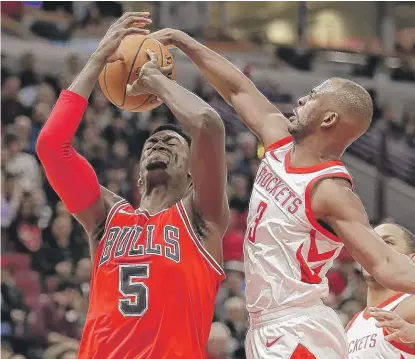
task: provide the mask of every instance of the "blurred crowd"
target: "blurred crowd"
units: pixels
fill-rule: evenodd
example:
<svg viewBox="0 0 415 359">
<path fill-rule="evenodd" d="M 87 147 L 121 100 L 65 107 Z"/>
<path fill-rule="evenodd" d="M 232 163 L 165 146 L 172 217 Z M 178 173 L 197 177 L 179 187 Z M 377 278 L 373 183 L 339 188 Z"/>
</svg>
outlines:
<svg viewBox="0 0 415 359">
<path fill-rule="evenodd" d="M 88 306 L 89 285 L 91 270 L 87 239 L 83 230 L 67 211 L 46 180 L 35 152 L 36 140 L 61 90 L 68 86 L 81 69 L 76 55 L 70 56 L 62 67 L 58 77 L 40 74 L 36 70 L 36 59 L 29 53 L 22 56 L 20 70 L 17 74 L 6 67 L 6 61 L 2 61 L 1 74 L 1 233 L 2 237 L 1 284 L 1 320 L 2 358 L 55 359 L 75 359 Z M 215 313 L 207 350 L 209 359 L 244 359 L 244 340 L 248 325 L 244 299 L 244 278 L 242 246 L 250 191 L 259 162 L 258 142 L 240 123 L 235 114 L 203 80 L 195 85 L 194 91 L 218 109 L 225 121 L 227 132 L 228 195 L 231 209 L 231 223 L 223 241 L 225 268 L 227 276 L 218 294 Z M 163 105 L 151 112 L 137 114 L 121 112 L 109 103 L 98 87 L 92 95 L 74 143 L 76 149 L 87 158 L 97 173 L 100 183 L 138 207 L 141 198 L 137 186 L 138 164 L 142 147 L 149 134 L 159 125 L 176 121 L 170 111 Z M 345 324 L 353 314 L 365 306 L 365 286 L 359 267 L 344 250 L 329 275 L 330 294 L 325 302 L 338 311 Z M 286 105 L 291 108 L 293 100 L 290 95 L 263 84 L 257 84 L 263 93 L 282 108 Z M 408 145 L 414 143 L 414 113 L 410 112 L 409 119 L 402 120 L 403 126 L 396 129 L 402 136 L 409 138 Z M 377 109 L 375 125 L 389 114 Z M 249 66 L 242 70 L 249 76 L 251 70 Z"/>
</svg>

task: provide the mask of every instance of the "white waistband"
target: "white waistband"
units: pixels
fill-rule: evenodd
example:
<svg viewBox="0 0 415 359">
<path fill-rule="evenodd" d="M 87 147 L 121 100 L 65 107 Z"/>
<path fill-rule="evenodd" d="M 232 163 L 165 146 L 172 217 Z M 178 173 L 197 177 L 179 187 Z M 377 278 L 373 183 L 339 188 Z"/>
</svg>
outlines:
<svg viewBox="0 0 415 359">
<path fill-rule="evenodd" d="M 265 311 L 257 312 L 249 312 L 250 324 L 251 328 L 256 328 L 260 327 L 265 326 L 272 323 L 276 323 L 288 320 L 294 317 L 297 317 L 308 314 L 325 309 L 326 307 L 321 300 L 314 303 L 309 303 L 303 306 L 284 307 L 280 308 L 269 309 Z"/>
</svg>

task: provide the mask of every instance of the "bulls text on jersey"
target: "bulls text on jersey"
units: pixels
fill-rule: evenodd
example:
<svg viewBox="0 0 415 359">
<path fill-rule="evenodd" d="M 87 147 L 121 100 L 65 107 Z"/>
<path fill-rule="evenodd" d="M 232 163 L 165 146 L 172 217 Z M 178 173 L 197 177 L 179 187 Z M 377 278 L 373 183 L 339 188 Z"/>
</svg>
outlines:
<svg viewBox="0 0 415 359">
<path fill-rule="evenodd" d="M 169 225 L 164 225 L 164 244 L 153 244 L 155 225 L 147 225 L 145 232 L 144 228 L 137 225 L 131 226 L 113 226 L 108 229 L 105 236 L 102 240 L 105 241 L 98 265 L 100 266 L 108 262 L 111 257 L 118 259 L 125 256 L 130 257 L 134 257 L 148 255 L 153 255 L 162 256 L 176 263 L 180 263 L 180 248 L 179 237 L 180 235 L 179 228 Z M 147 233 L 146 234 L 145 244 L 141 244 L 141 236 L 143 232 Z"/>
</svg>

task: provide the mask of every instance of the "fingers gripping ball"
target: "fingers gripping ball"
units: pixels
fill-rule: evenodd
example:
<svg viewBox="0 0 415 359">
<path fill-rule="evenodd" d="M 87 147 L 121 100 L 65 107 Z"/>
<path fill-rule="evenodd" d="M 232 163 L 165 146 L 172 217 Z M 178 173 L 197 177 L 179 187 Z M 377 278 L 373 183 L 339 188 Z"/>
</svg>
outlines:
<svg viewBox="0 0 415 359">
<path fill-rule="evenodd" d="M 143 112 L 151 110 L 157 107 L 161 104 L 154 95 L 146 94 L 135 96 L 127 96 L 126 91 L 127 84 L 132 84 L 138 78 L 141 68 L 149 59 L 147 52 L 148 48 L 157 54 L 160 67 L 165 67 L 171 64 L 174 64 L 174 60 L 169 50 L 156 40 L 148 36 L 140 35 L 132 35 L 126 37 L 121 43 L 117 52 L 123 59 L 112 63 L 107 63 L 99 78 L 99 84 L 106 98 L 118 107 L 130 112 Z M 170 73 L 166 75 L 175 81 L 176 77 L 175 65 Z"/>
</svg>

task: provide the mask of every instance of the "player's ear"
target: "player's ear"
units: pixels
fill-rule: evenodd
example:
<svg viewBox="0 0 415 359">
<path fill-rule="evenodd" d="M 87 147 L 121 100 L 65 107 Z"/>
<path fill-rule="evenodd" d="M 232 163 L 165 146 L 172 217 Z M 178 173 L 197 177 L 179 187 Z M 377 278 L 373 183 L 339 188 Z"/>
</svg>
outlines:
<svg viewBox="0 0 415 359">
<path fill-rule="evenodd" d="M 338 113 L 330 111 L 328 111 L 325 115 L 324 119 L 321 125 L 324 129 L 327 129 L 333 126 L 338 122 L 339 118 L 339 117 Z"/>
</svg>

